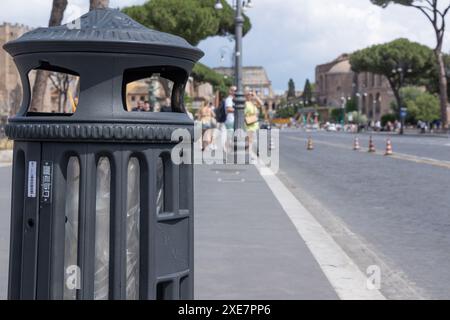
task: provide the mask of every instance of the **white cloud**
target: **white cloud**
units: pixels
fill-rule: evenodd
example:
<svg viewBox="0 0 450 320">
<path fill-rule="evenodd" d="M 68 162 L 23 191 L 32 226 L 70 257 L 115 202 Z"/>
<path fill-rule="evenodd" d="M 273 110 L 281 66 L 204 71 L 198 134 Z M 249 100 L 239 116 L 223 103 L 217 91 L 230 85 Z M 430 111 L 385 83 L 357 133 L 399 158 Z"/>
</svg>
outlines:
<svg viewBox="0 0 450 320">
<path fill-rule="evenodd" d="M 401 37 L 406 37 L 433 47 L 434 41 L 434 34 L 431 27 L 425 17 L 416 10 L 396 5 L 383 9 L 372 5 L 369 0 L 253 0 L 254 8 L 247 12 L 252 19 L 253 29 L 244 39 L 244 65 L 262 65 L 266 67 L 276 89 L 286 89 L 288 80 L 291 76 L 301 90 L 306 78 L 314 80 L 314 69 L 316 65 L 330 61 L 342 53 L 349 52 L 374 44 L 385 42 Z M 203 61 L 212 65 L 217 64 L 217 49 L 227 41 L 213 38 L 205 41 L 199 46 L 207 52 Z M 444 47 L 449 50 L 449 40 Z"/>
</svg>

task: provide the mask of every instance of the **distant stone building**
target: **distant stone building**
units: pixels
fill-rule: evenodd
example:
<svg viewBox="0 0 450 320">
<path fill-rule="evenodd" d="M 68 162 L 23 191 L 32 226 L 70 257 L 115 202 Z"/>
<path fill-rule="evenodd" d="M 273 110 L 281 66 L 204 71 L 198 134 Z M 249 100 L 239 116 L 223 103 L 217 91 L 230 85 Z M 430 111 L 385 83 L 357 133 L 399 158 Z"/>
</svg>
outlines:
<svg viewBox="0 0 450 320">
<path fill-rule="evenodd" d="M 380 120 L 383 115 L 391 112 L 391 103 L 395 98 L 387 80 L 384 76 L 370 73 L 358 73 L 352 72 L 348 54 L 343 54 L 333 61 L 316 67 L 316 99 L 319 105 L 337 108 L 342 107 L 348 99 L 357 99 L 359 105 L 363 114 L 367 115 L 369 120 Z"/>
<path fill-rule="evenodd" d="M 22 35 L 22 34 L 31 30 L 30 28 L 23 25 L 4 23 L 0 27 L 0 114 L 4 116 L 9 114 L 13 111 L 17 110 L 22 100 L 22 92 L 21 83 L 17 69 L 12 58 L 2 47 L 7 42 L 15 39 Z"/>
<path fill-rule="evenodd" d="M 167 79 L 162 78 L 158 76 L 151 76 L 153 77 L 137 80 L 127 84 L 126 89 L 126 94 L 127 110 L 129 111 L 137 106 L 138 101 L 148 101 L 153 109 L 154 108 L 158 111 L 160 107 L 166 103 L 166 99 L 171 97 L 172 94 L 173 82 Z"/>
<path fill-rule="evenodd" d="M 273 94 L 272 84 L 264 68 L 260 66 L 255 66 L 253 67 L 243 67 L 243 84 L 244 88 L 249 88 L 259 93 L 260 97 L 266 100 L 270 100 L 274 98 L 274 92 Z M 226 76 L 230 77 L 234 77 L 234 68 L 223 67 L 214 68 L 215 71 Z"/>
<path fill-rule="evenodd" d="M 23 92 L 20 77 L 13 60 L 11 56 L 2 48 L 4 44 L 19 37 L 23 34 L 32 30 L 32 28 L 18 24 L 3 23 L 0 27 L 0 113 L 4 118 L 17 112 L 22 102 Z M 42 110 L 29 110 L 32 111 L 55 112 L 72 112 L 72 106 L 77 95 L 76 93 L 78 88 L 77 77 L 61 73 L 49 73 L 49 77 L 47 83 L 47 90 L 44 97 L 44 104 Z M 36 72 L 37 71 L 33 70 L 28 75 L 31 89 L 33 88 Z"/>
</svg>

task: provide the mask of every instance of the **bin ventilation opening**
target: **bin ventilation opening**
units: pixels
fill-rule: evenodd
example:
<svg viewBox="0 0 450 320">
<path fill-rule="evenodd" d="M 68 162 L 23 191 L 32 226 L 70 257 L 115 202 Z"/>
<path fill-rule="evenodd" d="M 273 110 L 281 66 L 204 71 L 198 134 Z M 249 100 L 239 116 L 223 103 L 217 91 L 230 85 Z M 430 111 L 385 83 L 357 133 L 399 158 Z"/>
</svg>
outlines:
<svg viewBox="0 0 450 320">
<path fill-rule="evenodd" d="M 127 181 L 127 194 L 126 239 L 126 300 L 139 300 L 139 292 L 140 254 L 140 214 L 141 210 L 140 205 L 140 166 L 139 159 L 135 157 L 131 157 L 128 164 Z"/>
<path fill-rule="evenodd" d="M 156 199 L 157 213 L 158 215 L 164 213 L 166 208 L 165 201 L 165 184 L 166 186 L 165 181 L 166 173 L 164 160 L 162 156 L 157 157 L 156 170 L 156 174 L 157 178 L 156 183 Z"/>
<path fill-rule="evenodd" d="M 106 157 L 101 157 L 98 161 L 97 167 L 96 188 L 95 242 L 95 266 L 94 289 L 94 300 L 107 300 L 109 297 L 109 282 L 110 245 L 110 223 L 111 187 L 111 168 L 109 159 Z"/>
<path fill-rule="evenodd" d="M 130 112 L 179 112 L 181 108 L 184 91 L 184 83 L 187 76 L 185 71 L 174 67 L 152 67 L 148 68 L 129 69 L 124 72 L 123 89 L 122 89 L 124 109 Z"/>
<path fill-rule="evenodd" d="M 126 85 L 126 110 L 134 112 L 172 112 L 171 103 L 171 99 L 173 86 L 173 82 L 160 76 L 159 74 L 154 74 L 150 77 L 131 82 Z"/>
<path fill-rule="evenodd" d="M 71 116 L 76 110 L 78 103 L 80 88 L 80 77 L 75 73 L 71 71 L 46 65 L 45 68 L 31 70 L 28 74 L 28 78 L 30 85 L 30 102 L 27 116 L 47 116 L 51 115 L 64 116 Z"/>
<path fill-rule="evenodd" d="M 64 290 L 64 300 L 77 300 L 77 291 L 80 287 L 80 282 L 78 268 L 78 248 L 79 226 L 79 206 L 80 184 L 80 165 L 78 157 L 69 157 L 66 174 L 65 221 L 65 238 L 64 261 Z"/>
</svg>

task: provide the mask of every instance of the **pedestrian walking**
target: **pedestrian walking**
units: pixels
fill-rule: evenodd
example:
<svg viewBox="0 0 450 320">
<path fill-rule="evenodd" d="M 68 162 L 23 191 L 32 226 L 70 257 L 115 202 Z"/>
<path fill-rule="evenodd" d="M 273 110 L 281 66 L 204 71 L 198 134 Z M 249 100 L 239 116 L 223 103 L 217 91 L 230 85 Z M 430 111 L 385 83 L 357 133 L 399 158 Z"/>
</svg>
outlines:
<svg viewBox="0 0 450 320">
<path fill-rule="evenodd" d="M 223 93 L 218 92 L 217 97 L 217 107 L 215 107 L 215 114 L 218 132 L 217 132 L 220 136 L 220 147 L 226 152 L 227 131 L 225 123 L 226 121 L 227 116 L 225 104 L 226 99 L 225 98 Z M 214 141 L 214 143 L 217 139 L 217 137 L 213 137 Z"/>
<path fill-rule="evenodd" d="M 381 124 L 380 120 L 377 120 L 375 123 L 375 129 L 377 132 L 381 131 Z"/>
<path fill-rule="evenodd" d="M 207 102 L 205 102 L 199 110 L 197 119 L 201 122 L 202 128 L 202 140 L 203 138 L 202 150 L 204 150 L 211 144 L 213 139 L 212 130 L 216 126 L 216 122 L 214 113 Z"/>
<path fill-rule="evenodd" d="M 263 108 L 263 104 L 260 98 L 254 94 L 253 90 L 246 90 L 246 94 L 245 96 L 246 100 L 244 112 L 245 118 L 246 129 L 248 136 L 249 146 L 248 146 L 250 150 L 253 146 L 253 144 L 255 137 L 256 132 L 259 130 L 259 110 Z"/>
<path fill-rule="evenodd" d="M 236 89 L 235 85 L 229 88 L 227 99 L 226 97 L 224 105 L 225 106 L 226 116 L 225 125 L 227 133 L 225 146 L 227 151 L 232 147 L 235 119 L 234 115 L 235 111 L 235 106 L 234 101 Z"/>
</svg>

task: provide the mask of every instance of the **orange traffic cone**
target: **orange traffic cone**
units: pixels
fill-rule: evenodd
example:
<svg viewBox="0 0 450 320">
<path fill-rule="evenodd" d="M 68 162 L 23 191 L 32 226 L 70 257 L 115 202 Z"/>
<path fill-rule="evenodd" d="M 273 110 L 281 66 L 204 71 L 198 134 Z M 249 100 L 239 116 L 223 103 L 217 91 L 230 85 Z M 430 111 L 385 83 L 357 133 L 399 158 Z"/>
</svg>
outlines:
<svg viewBox="0 0 450 320">
<path fill-rule="evenodd" d="M 308 138 L 307 146 L 307 150 L 312 151 L 310 150 L 314 150 L 314 147 L 313 142 L 311 137 Z"/>
<path fill-rule="evenodd" d="M 354 141 L 353 150 L 358 151 L 360 150 L 359 138 L 357 137 L 355 137 Z"/>
<path fill-rule="evenodd" d="M 373 142 L 372 136 L 370 136 L 369 143 L 369 147 L 368 152 L 371 153 L 375 153 L 376 151 L 375 146 Z"/>
<path fill-rule="evenodd" d="M 391 140 L 388 138 L 386 142 L 386 147 L 385 156 L 388 156 L 393 155 L 393 151 L 392 147 Z"/>
</svg>

